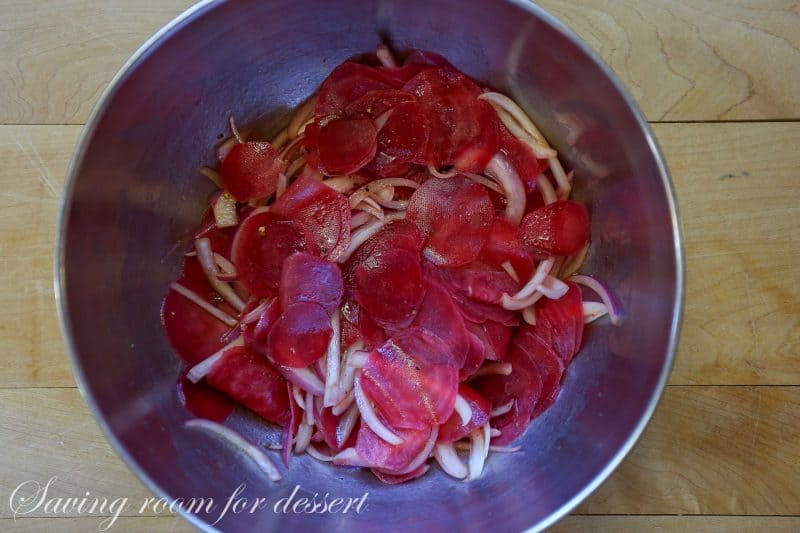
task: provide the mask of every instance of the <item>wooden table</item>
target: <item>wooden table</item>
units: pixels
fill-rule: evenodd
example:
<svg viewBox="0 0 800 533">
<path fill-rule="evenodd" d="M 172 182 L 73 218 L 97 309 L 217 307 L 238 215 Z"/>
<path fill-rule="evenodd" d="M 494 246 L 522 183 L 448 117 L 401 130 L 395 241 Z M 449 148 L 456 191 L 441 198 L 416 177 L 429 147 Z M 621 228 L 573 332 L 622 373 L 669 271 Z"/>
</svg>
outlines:
<svg viewBox="0 0 800 533">
<path fill-rule="evenodd" d="M 686 311 L 677 361 L 667 391 L 644 437 L 609 481 L 555 529 L 562 530 L 593 529 L 607 531 L 659 528 L 677 531 L 753 530 L 800 531 L 800 145 L 800 4 L 790 0 L 588 0 L 581 2 L 546 0 L 541 3 L 569 24 L 605 57 L 638 99 L 662 144 L 675 181 L 685 234 L 688 275 Z M 53 244 L 57 206 L 68 161 L 82 125 L 106 84 L 127 57 L 152 33 L 191 4 L 191 0 L 62 0 L 58 2 L 0 0 L 0 282 L 6 303 L 0 307 L 0 403 L 0 530 L 33 531 L 56 528 L 72 531 L 94 531 L 101 520 L 95 517 L 57 517 L 40 513 L 13 521 L 7 498 L 21 481 L 59 476 L 58 487 L 68 495 L 92 494 L 141 500 L 148 492 L 110 449 L 74 384 L 57 322 L 52 289 Z M 116 530 L 188 530 L 181 518 L 133 515 L 115 524 Z"/>
</svg>

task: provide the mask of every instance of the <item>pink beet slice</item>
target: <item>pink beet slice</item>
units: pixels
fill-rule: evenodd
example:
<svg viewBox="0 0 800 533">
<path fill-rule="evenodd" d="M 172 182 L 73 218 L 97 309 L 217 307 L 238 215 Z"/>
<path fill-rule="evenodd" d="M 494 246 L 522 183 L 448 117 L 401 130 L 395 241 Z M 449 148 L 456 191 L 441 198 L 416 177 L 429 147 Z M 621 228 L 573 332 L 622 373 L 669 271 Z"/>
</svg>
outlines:
<svg viewBox="0 0 800 533">
<path fill-rule="evenodd" d="M 370 354 L 361 376 L 361 384 L 369 398 L 374 401 L 390 425 L 397 428 L 407 428 L 422 429 L 443 423 L 452 414 L 458 383 L 458 369 L 452 350 L 437 337 L 420 328 L 410 327 L 396 334 L 385 343 Z"/>
<path fill-rule="evenodd" d="M 398 471 L 408 467 L 412 460 L 422 452 L 431 434 L 431 427 L 417 429 L 401 429 L 396 427 L 393 431 L 404 441 L 398 445 L 391 445 L 376 435 L 366 424 L 362 424 L 358 432 L 355 448 L 358 453 L 371 467 L 389 471 Z"/>
<path fill-rule="evenodd" d="M 350 223 L 351 209 L 347 197 L 309 176 L 300 176 L 271 207 L 271 213 L 293 220 L 302 225 L 305 233 L 309 239 L 313 240 L 321 255 L 333 261 L 347 248 L 350 242 Z"/>
<path fill-rule="evenodd" d="M 389 485 L 393 485 L 407 482 L 417 478 L 426 473 L 429 467 L 424 464 L 414 470 L 405 474 L 393 474 L 382 471 L 378 469 L 372 469 L 372 473 L 383 483 Z"/>
<path fill-rule="evenodd" d="M 522 327 L 517 341 L 520 346 L 537 365 L 542 377 L 542 391 L 531 418 L 536 418 L 554 403 L 560 389 L 560 384 L 565 368 L 564 362 L 551 347 L 547 345 L 537 336 L 529 333 L 533 327 L 526 324 Z"/>
<path fill-rule="evenodd" d="M 425 282 L 425 294 L 412 325 L 420 327 L 437 336 L 452 349 L 456 364 L 459 368 L 463 366 L 470 348 L 470 342 L 469 335 L 459 308 L 452 300 L 448 292 L 437 283 L 433 282 Z"/>
<path fill-rule="evenodd" d="M 286 382 L 263 356 L 252 351 L 246 347 L 234 347 L 225 351 L 206 377 L 208 383 L 250 409 L 266 420 L 278 424 L 285 424 L 289 417 L 289 409 Z"/>
<path fill-rule="evenodd" d="M 340 307 L 343 294 L 343 281 L 341 272 L 337 264 L 304 252 L 298 252 L 283 260 L 279 290 L 279 299 L 282 311 L 297 302 L 312 302 L 322 306 L 330 316 Z"/>
<path fill-rule="evenodd" d="M 472 416 L 466 425 L 463 423 L 459 414 L 454 412 L 446 422 L 441 426 L 438 438 L 438 442 L 448 443 L 456 441 L 467 436 L 470 432 L 483 426 L 489 421 L 492 407 L 489 401 L 476 391 L 467 385 L 463 383 L 459 385 L 459 394 L 465 399 L 472 409 Z"/>
<path fill-rule="evenodd" d="M 479 260 L 494 267 L 498 270 L 503 268 L 503 263 L 508 262 L 512 266 L 522 283 L 530 279 L 534 271 L 532 259 L 524 247 L 520 238 L 518 226 L 503 218 L 495 217 L 492 226 L 485 244 L 479 255 Z"/>
<path fill-rule="evenodd" d="M 521 240 L 531 253 L 542 255 L 568 256 L 576 253 L 589 242 L 590 232 L 590 223 L 588 211 L 582 204 L 568 200 L 563 200 L 546 205 L 525 215 L 520 225 Z"/>
<path fill-rule="evenodd" d="M 321 86 L 315 110 L 316 121 L 323 126 L 333 117 L 342 116 L 347 106 L 360 98 L 370 91 L 395 88 L 390 82 L 391 78 L 379 69 L 354 62 L 345 62 L 334 69 Z"/>
<path fill-rule="evenodd" d="M 170 289 L 163 303 L 161 313 L 162 322 L 171 345 L 180 357 L 190 365 L 198 363 L 217 351 L 225 344 L 223 337 L 231 328 L 220 321 L 179 293 Z M 184 264 L 184 273 L 177 282 L 211 302 L 211 298 L 215 293 L 209 283 L 196 257 L 187 257 Z"/>
<path fill-rule="evenodd" d="M 493 321 L 488 320 L 479 324 L 471 322 L 466 322 L 467 328 L 470 332 L 476 335 L 486 350 L 486 360 L 504 361 L 508 346 L 512 336 L 512 327 Z"/>
<path fill-rule="evenodd" d="M 359 170 L 372 160 L 375 155 L 377 146 L 377 132 L 375 123 L 372 119 L 364 118 L 343 118 L 332 120 L 320 128 L 317 141 L 319 157 L 319 169 L 323 174 L 330 175 L 351 174 Z"/>
<path fill-rule="evenodd" d="M 268 350 L 267 341 L 269 332 L 280 316 L 280 311 L 278 299 L 273 299 L 264 310 L 257 321 L 244 326 L 242 333 L 246 344 L 250 349 L 262 355 L 268 355 Z"/>
<path fill-rule="evenodd" d="M 340 451 L 345 448 L 355 446 L 357 431 L 356 427 L 350 435 L 341 446 L 338 443 L 338 435 L 337 431 L 342 417 L 333 414 L 330 407 L 322 407 L 322 397 L 315 397 L 314 406 L 314 415 L 323 438 L 327 446 L 336 451 Z"/>
<path fill-rule="evenodd" d="M 500 147 L 516 170 L 526 186 L 526 191 L 531 192 L 538 189 L 537 180 L 538 175 L 545 171 L 548 166 L 547 160 L 543 160 L 537 159 L 530 147 L 511 134 L 505 126 L 500 124 Z"/>
<path fill-rule="evenodd" d="M 280 279 L 281 267 L 284 259 L 296 252 L 301 251 L 317 254 L 319 249 L 315 241 L 307 237 L 303 226 L 298 222 L 286 219 L 271 212 L 257 211 L 246 218 L 240 225 L 233 242 L 231 260 L 236 266 L 239 279 L 254 297 L 270 297 L 276 294 Z"/>
<path fill-rule="evenodd" d="M 415 314 L 424 296 L 425 291 L 423 286 L 419 255 L 405 249 L 390 249 L 375 254 L 355 269 L 354 276 L 355 282 L 354 289 L 356 301 L 378 325 L 387 328 L 401 328 L 407 326 L 414 320 Z"/>
<path fill-rule="evenodd" d="M 281 455 L 285 465 L 289 466 L 293 448 L 293 440 L 298 430 L 303 417 L 304 413 L 296 401 L 292 392 L 292 384 L 287 381 L 286 386 L 289 408 L 289 417 L 283 429 L 282 436 L 282 450 Z"/>
<path fill-rule="evenodd" d="M 428 238 L 423 254 L 430 261 L 437 265 L 452 267 L 465 265 L 475 260 L 486 242 L 494 219 L 494 209 L 485 188 L 463 176 L 458 176 L 448 179 L 429 179 L 411 197 L 407 211 L 407 219 L 415 223 Z"/>
<path fill-rule="evenodd" d="M 416 101 L 416 97 L 412 94 L 408 92 L 395 89 L 381 89 L 369 91 L 354 101 L 347 105 L 344 112 L 345 116 L 352 117 L 365 117 L 374 119 L 390 109 L 394 108 L 400 104 Z"/>
<path fill-rule="evenodd" d="M 293 368 L 304 368 L 313 363 L 325 354 L 332 335 L 332 329 L 329 315 L 322 306 L 311 302 L 297 302 L 288 307 L 274 325 L 269 333 L 268 340 L 269 353 L 278 364 Z"/>
<path fill-rule="evenodd" d="M 469 349 L 464 363 L 459 370 L 459 380 L 463 382 L 478 370 L 486 359 L 487 348 L 479 337 L 473 333 L 469 331 Z"/>
<path fill-rule="evenodd" d="M 583 317 L 582 294 L 580 288 L 574 283 L 568 281 L 569 289 L 566 294 L 557 300 L 543 299 L 538 302 L 535 309 L 537 320 L 536 326 L 530 328 L 530 332 L 540 338 L 546 346 L 551 347 L 567 366 L 580 349 L 584 327 Z"/>
<path fill-rule="evenodd" d="M 238 202 L 246 202 L 257 199 L 270 197 L 275 192 L 279 175 L 286 170 L 286 162 L 280 158 L 278 153 L 269 142 L 247 142 L 234 145 L 223 161 L 221 167 L 221 176 L 224 187 Z"/>
</svg>

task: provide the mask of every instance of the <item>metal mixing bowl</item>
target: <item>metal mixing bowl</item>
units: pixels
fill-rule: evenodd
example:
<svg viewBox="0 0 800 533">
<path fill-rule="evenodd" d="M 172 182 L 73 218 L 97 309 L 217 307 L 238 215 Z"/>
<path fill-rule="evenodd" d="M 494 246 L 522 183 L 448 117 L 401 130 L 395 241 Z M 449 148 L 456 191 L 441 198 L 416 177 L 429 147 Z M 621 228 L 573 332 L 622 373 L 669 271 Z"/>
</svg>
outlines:
<svg viewBox="0 0 800 533">
<path fill-rule="evenodd" d="M 683 299 L 683 261 L 675 201 L 668 172 L 648 124 L 621 83 L 591 49 L 561 23 L 536 6 L 525 1 L 367 0 L 241 0 L 201 3 L 172 22 L 138 51 L 113 81 L 88 122 L 69 171 L 58 236 L 56 287 L 66 340 L 80 389 L 116 451 L 156 494 L 170 498 L 213 497 L 221 507 L 240 483 L 247 483 L 243 497 L 268 497 L 269 507 L 255 513 L 231 514 L 214 526 L 227 531 L 273 531 L 424 530 L 507 531 L 546 527 L 571 510 L 608 477 L 640 436 L 662 393 L 674 355 Z M 240 124 L 256 123 L 263 134 L 275 133 L 294 107 L 314 91 L 334 66 L 351 56 L 374 50 L 379 38 L 388 38 L 396 49 L 417 48 L 438 51 L 470 75 L 511 95 L 530 113 L 576 175 L 576 199 L 586 202 L 592 213 L 593 246 L 585 271 L 606 281 L 621 300 L 626 317 L 620 328 L 603 322 L 589 327 L 581 353 L 570 367 L 558 402 L 531 426 L 522 440 L 524 453 L 491 455 L 482 479 L 468 483 L 453 480 L 435 469 L 422 479 L 399 486 L 383 486 L 367 473 L 332 467 L 298 456 L 280 484 L 269 483 L 251 462 L 213 438 L 181 426 L 190 416 L 179 402 L 175 385 L 182 363 L 173 355 L 159 321 L 159 308 L 168 283 L 178 276 L 184 251 L 205 207 L 212 187 L 197 169 L 213 162 L 213 149 L 232 112 Z M 367 508 L 360 514 L 275 514 L 270 505 L 298 484 L 306 495 L 358 496 L 369 490 Z M 232 423 L 251 437 L 258 428 L 251 417 L 237 414 Z M 217 519 L 217 512 L 186 517 L 200 528 Z"/>
</svg>

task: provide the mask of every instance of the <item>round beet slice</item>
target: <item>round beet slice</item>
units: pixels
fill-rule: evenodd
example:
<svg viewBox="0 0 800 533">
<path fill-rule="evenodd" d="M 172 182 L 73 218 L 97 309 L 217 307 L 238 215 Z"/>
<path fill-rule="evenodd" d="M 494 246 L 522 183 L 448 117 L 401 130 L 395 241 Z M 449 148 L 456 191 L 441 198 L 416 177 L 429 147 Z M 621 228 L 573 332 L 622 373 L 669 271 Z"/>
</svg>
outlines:
<svg viewBox="0 0 800 533">
<path fill-rule="evenodd" d="M 324 174 L 329 175 L 352 174 L 370 162 L 375 155 L 377 146 L 377 130 L 373 120 L 365 118 L 343 118 L 332 120 L 320 129 L 318 136 L 319 168 Z"/>
<path fill-rule="evenodd" d="M 563 361 L 565 365 L 569 364 L 580 348 L 584 328 L 583 319 L 582 292 L 574 282 L 568 282 L 569 290 L 558 300 L 543 298 L 536 304 L 536 325 L 529 329 L 530 333 L 540 338 L 545 345 L 551 347 Z"/>
<path fill-rule="evenodd" d="M 463 381 L 467 379 L 478 370 L 486 359 L 487 349 L 482 340 L 476 335 L 471 332 L 468 334 L 469 342 L 469 349 L 464 363 L 459 370 L 459 380 Z"/>
<path fill-rule="evenodd" d="M 304 368 L 315 362 L 326 353 L 332 334 L 332 329 L 329 315 L 321 305 L 310 302 L 298 302 L 288 307 L 272 327 L 268 337 L 268 343 L 270 355 L 278 364 L 293 368 Z"/>
<path fill-rule="evenodd" d="M 469 264 L 477 258 L 487 239 L 494 219 L 494 209 L 488 194 L 485 188 L 463 176 L 457 176 L 447 179 L 429 179 L 410 198 L 407 213 L 407 219 L 415 223 L 428 238 L 423 254 L 432 263 L 442 266 L 454 267 Z"/>
<path fill-rule="evenodd" d="M 232 247 L 232 261 L 236 266 L 239 280 L 251 293 L 252 297 L 271 297 L 276 295 L 280 280 L 281 267 L 284 259 L 296 252 L 301 251 L 318 254 L 317 244 L 312 240 L 308 239 L 303 227 L 300 223 L 282 218 L 272 212 L 256 211 L 245 219 L 239 226 Z"/>
<path fill-rule="evenodd" d="M 496 217 L 493 224 L 486 242 L 479 256 L 479 260 L 501 270 L 505 261 L 511 264 L 520 280 L 523 283 L 530 279 L 534 271 L 533 261 L 523 245 L 519 235 L 518 226 L 504 218 Z"/>
<path fill-rule="evenodd" d="M 389 77 L 379 69 L 355 62 L 345 62 L 334 69 L 321 86 L 315 110 L 316 121 L 323 125 L 333 117 L 342 115 L 348 105 L 352 103 L 370 91 L 393 88 Z"/>
<path fill-rule="evenodd" d="M 394 432 L 404 441 L 398 445 L 389 444 L 373 432 L 366 424 L 362 424 L 358 432 L 355 446 L 359 456 L 363 458 L 371 467 L 380 468 L 387 471 L 398 471 L 408 466 L 414 458 L 422 452 L 431 434 L 431 428 L 409 429 L 394 429 Z"/>
<path fill-rule="evenodd" d="M 552 348 L 544 343 L 538 336 L 524 333 L 530 330 L 531 326 L 525 324 L 516 340 L 522 349 L 527 351 L 528 356 L 537 364 L 542 378 L 542 392 L 531 417 L 537 417 L 553 404 L 557 397 L 565 367 L 564 361 Z"/>
<path fill-rule="evenodd" d="M 454 412 L 446 422 L 441 426 L 438 438 L 438 442 L 442 442 L 447 443 L 456 441 L 467 436 L 470 432 L 483 426 L 490 420 L 491 407 L 490 402 L 476 391 L 462 382 L 459 386 L 459 393 L 466 401 L 472 409 L 472 415 L 467 424 L 463 424 L 462 420 L 459 414 Z"/>
<path fill-rule="evenodd" d="M 425 295 L 414 320 L 413 325 L 424 329 L 437 336 L 452 349 L 455 362 L 459 368 L 463 366 L 470 348 L 469 333 L 465 325 L 463 317 L 458 307 L 452 300 L 448 292 L 437 283 L 429 281 L 425 283 Z"/>
<path fill-rule="evenodd" d="M 290 305 L 299 302 L 313 302 L 323 307 L 330 316 L 339 308 L 343 294 L 343 281 L 341 272 L 337 264 L 303 252 L 298 252 L 285 259 L 282 266 L 279 294 L 281 308 L 284 312 Z"/>
<path fill-rule="evenodd" d="M 247 142 L 235 144 L 223 161 L 221 167 L 221 176 L 224 187 L 238 202 L 246 202 L 257 199 L 266 198 L 274 194 L 280 174 L 286 170 L 286 163 L 270 143 L 266 142 Z"/>
<path fill-rule="evenodd" d="M 425 293 L 420 265 L 419 255 L 405 249 L 390 249 L 375 254 L 355 269 L 355 300 L 378 325 L 388 328 L 403 328 L 412 322 Z"/>
<path fill-rule="evenodd" d="M 576 253 L 589 242 L 590 234 L 590 221 L 587 209 L 580 203 L 568 200 L 563 200 L 546 205 L 527 214 L 521 222 L 519 231 L 523 243 L 531 253 L 561 256 L 568 256 Z"/>
<path fill-rule="evenodd" d="M 400 163 L 417 163 L 422 164 L 426 163 L 425 152 L 428 141 L 430 130 L 423 106 L 416 102 L 408 102 L 397 105 L 393 108 L 388 119 L 378 134 L 377 140 L 378 144 L 378 152 L 393 161 Z"/>
<path fill-rule="evenodd" d="M 408 92 L 395 89 L 383 89 L 369 91 L 345 107 L 344 115 L 350 117 L 364 117 L 374 119 L 386 111 L 395 107 L 400 104 L 410 102 L 414 102 L 416 99 L 414 95 Z"/>
<path fill-rule="evenodd" d="M 529 146 L 510 133 L 504 125 L 500 124 L 500 148 L 506 155 L 509 161 L 515 169 L 525 184 L 526 190 L 530 193 L 538 189 L 537 180 L 538 175 L 545 171 L 548 165 L 547 160 L 538 160 Z"/>
</svg>

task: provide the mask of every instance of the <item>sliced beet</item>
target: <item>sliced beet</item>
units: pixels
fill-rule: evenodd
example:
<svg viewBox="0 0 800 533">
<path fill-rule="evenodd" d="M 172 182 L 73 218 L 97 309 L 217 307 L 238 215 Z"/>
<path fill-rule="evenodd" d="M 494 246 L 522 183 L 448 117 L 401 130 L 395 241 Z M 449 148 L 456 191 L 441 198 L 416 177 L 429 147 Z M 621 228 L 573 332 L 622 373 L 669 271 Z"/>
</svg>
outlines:
<svg viewBox="0 0 800 533">
<path fill-rule="evenodd" d="M 452 349 L 454 355 L 455 363 L 459 368 L 463 366 L 470 348 L 470 342 L 469 335 L 459 308 L 452 300 L 449 294 L 440 284 L 429 281 L 425 283 L 425 295 L 412 324 L 424 329 L 440 338 L 444 343 Z"/>
<path fill-rule="evenodd" d="M 465 265 L 475 260 L 486 242 L 494 217 L 494 209 L 485 188 L 463 176 L 457 176 L 449 179 L 431 179 L 422 184 L 411 197 L 407 211 L 407 219 L 415 223 L 428 238 L 423 254 L 430 261 L 438 265 L 451 267 Z"/>
<path fill-rule="evenodd" d="M 499 407 L 514 399 L 513 408 L 508 413 L 492 418 L 492 427 L 498 429 L 502 432 L 500 436 L 493 439 L 492 444 L 503 445 L 510 443 L 523 434 L 528 425 L 542 391 L 542 377 L 538 366 L 513 339 L 505 360 L 512 364 L 512 373 L 506 376 L 494 374 L 480 377 L 470 383 L 474 388 L 491 402 L 493 408 Z"/>
<path fill-rule="evenodd" d="M 206 377 L 206 381 L 213 387 L 223 392 L 268 421 L 279 424 L 285 424 L 289 418 L 289 406 L 287 394 L 286 382 L 264 357 L 245 347 L 234 347 L 225 351 Z"/>
<path fill-rule="evenodd" d="M 557 300 L 553 300 L 544 298 L 537 302 L 535 309 L 537 319 L 536 324 L 530 331 L 542 340 L 545 345 L 551 347 L 561 358 L 565 365 L 569 364 L 580 348 L 584 328 L 583 317 L 582 294 L 580 288 L 574 283 L 568 282 L 569 289 L 566 294 Z"/>
<path fill-rule="evenodd" d="M 221 423 L 228 417 L 237 405 L 232 399 L 213 388 L 204 381 L 194 383 L 184 376 L 188 369 L 183 372 L 178 384 L 178 393 L 179 399 L 190 413 L 197 417 Z"/>
<path fill-rule="evenodd" d="M 378 152 L 395 161 L 405 163 L 425 163 L 425 151 L 429 136 L 429 128 L 423 106 L 416 102 L 408 102 L 397 105 L 393 108 L 386 122 L 377 135 Z"/>
<path fill-rule="evenodd" d="M 271 297 L 276 295 L 280 280 L 281 267 L 284 259 L 296 252 L 301 251 L 318 254 L 319 250 L 317 243 L 307 237 L 304 227 L 298 222 L 286 219 L 271 212 L 257 211 L 247 217 L 240 225 L 233 242 L 231 258 L 237 269 L 239 280 L 250 292 L 253 297 Z"/>
<path fill-rule="evenodd" d="M 496 217 L 484 246 L 479 255 L 479 260 L 493 266 L 499 270 L 505 262 L 509 262 L 522 282 L 528 281 L 534 272 L 533 261 L 523 245 L 519 235 L 518 226 L 502 217 Z"/>
<path fill-rule="evenodd" d="M 243 330 L 243 335 L 246 345 L 252 350 L 264 355 L 268 355 L 268 347 L 267 345 L 268 335 L 272 327 L 280 316 L 279 299 L 273 299 L 262 312 L 258 320 L 245 326 Z"/>
<path fill-rule="evenodd" d="M 228 326 L 176 291 L 170 290 L 163 303 L 161 313 L 162 322 L 171 345 L 180 357 L 190 366 L 198 363 L 213 354 L 226 344 L 223 338 L 230 330 Z M 184 265 L 184 274 L 177 282 L 212 303 L 215 293 L 202 270 L 196 257 L 186 257 Z"/>
<path fill-rule="evenodd" d="M 561 256 L 568 256 L 576 253 L 589 242 L 590 234 L 590 221 L 588 212 L 582 204 L 568 200 L 562 200 L 544 206 L 529 213 L 523 218 L 519 229 L 522 242 L 528 248 L 531 253 Z"/>
<path fill-rule="evenodd" d="M 357 267 L 354 272 L 355 284 L 354 288 L 356 301 L 379 326 L 392 328 L 401 328 L 409 325 L 414 318 L 425 292 L 422 280 L 419 255 L 405 249 L 391 249 L 373 254 L 367 261 Z"/>
<path fill-rule="evenodd" d="M 358 63 L 348 61 L 336 67 L 326 79 L 320 89 L 315 111 L 316 121 L 323 125 L 333 117 L 340 116 L 344 113 L 346 107 L 370 91 L 394 88 L 389 77 L 379 69 Z"/>
<path fill-rule="evenodd" d="M 397 428 L 408 428 L 423 429 L 443 423 L 452 414 L 458 383 L 458 370 L 451 349 L 437 337 L 420 328 L 410 327 L 396 334 L 385 343 L 371 353 L 363 370 L 360 379 L 367 396 L 373 400 L 390 425 Z"/>
<path fill-rule="evenodd" d="M 338 431 L 339 424 L 342 417 L 332 414 L 332 407 L 322 407 L 322 397 L 315 397 L 314 406 L 314 416 L 321 433 L 324 441 L 328 447 L 337 452 L 348 447 L 355 446 L 357 431 L 356 427 L 350 435 L 341 446 L 337 442 L 339 438 Z"/>
<path fill-rule="evenodd" d="M 298 430 L 304 416 L 304 412 L 296 401 L 292 392 L 293 385 L 287 382 L 287 394 L 289 406 L 289 418 L 283 429 L 282 436 L 282 450 L 281 455 L 285 465 L 289 466 L 294 446 L 294 438 Z"/>
<path fill-rule="evenodd" d="M 363 458 L 371 467 L 389 471 L 399 471 L 407 467 L 423 450 L 431 434 L 431 427 L 416 429 L 407 429 L 394 428 L 393 431 L 404 441 L 398 445 L 391 445 L 376 435 L 366 424 L 362 424 L 358 432 L 355 448 L 359 456 Z"/>
<path fill-rule="evenodd" d="M 545 171 L 548 165 L 548 161 L 537 159 L 531 148 L 510 133 L 507 128 L 501 124 L 500 129 L 500 147 L 525 184 L 528 193 L 538 189 L 537 180 L 538 175 Z"/>
<path fill-rule="evenodd" d="M 372 160 L 375 155 L 377 146 L 377 131 L 374 120 L 366 118 L 341 118 L 332 120 L 320 128 L 318 136 L 319 170 L 324 174 L 329 175 L 351 174 L 359 170 Z"/>
<path fill-rule="evenodd" d="M 271 213 L 294 220 L 303 226 L 306 236 L 314 242 L 321 255 L 333 261 L 347 248 L 350 242 L 350 225 L 351 209 L 347 197 L 309 176 L 301 176 L 293 182 L 285 192 L 272 206 Z"/>
<path fill-rule="evenodd" d="M 471 332 L 470 332 L 468 336 L 470 342 L 470 346 L 464 363 L 459 371 L 459 380 L 463 382 L 475 373 L 482 365 L 486 358 L 486 347 L 477 335 Z"/>
<path fill-rule="evenodd" d="M 530 333 L 533 327 L 526 324 L 522 328 L 517 338 L 519 345 L 538 366 L 542 379 L 542 391 L 531 418 L 536 418 L 554 403 L 557 397 L 565 367 L 564 361 L 551 347 L 547 345 L 537 336 Z"/>
<path fill-rule="evenodd" d="M 393 474 L 382 471 L 378 469 L 372 469 L 372 473 L 383 483 L 389 485 L 393 485 L 407 482 L 417 478 L 426 473 L 429 467 L 424 464 L 414 470 L 405 474 Z"/>
<path fill-rule="evenodd" d="M 471 408 L 473 414 L 467 424 L 463 424 L 462 420 L 458 413 L 454 412 L 446 422 L 441 426 L 438 438 L 438 442 L 448 443 L 456 441 L 465 437 L 474 430 L 483 427 L 489 420 L 492 407 L 489 401 L 476 391 L 467 385 L 463 383 L 459 385 L 459 394 L 464 398 Z"/>
<path fill-rule="evenodd" d="M 477 336 L 486 350 L 486 360 L 504 361 L 510 340 L 512 336 L 512 327 L 489 320 L 479 324 L 470 322 L 465 322 L 469 331 Z"/>
<path fill-rule="evenodd" d="M 291 305 L 287 308 L 273 326 L 268 337 L 269 353 L 278 364 L 293 368 L 304 368 L 315 362 L 326 353 L 332 334 L 332 329 L 329 315 L 322 306 L 311 302 L 299 302 Z"/>
<path fill-rule="evenodd" d="M 209 239 L 211 250 L 226 257 L 230 257 L 231 247 L 237 228 L 234 227 L 222 228 L 217 227 L 215 221 L 212 208 L 208 210 L 204 216 L 199 229 L 193 236 L 193 240 L 204 238 Z M 240 219 L 245 212 L 242 208 L 240 211 Z"/>
<path fill-rule="evenodd" d="M 365 117 L 374 119 L 390 109 L 394 108 L 400 104 L 416 101 L 416 97 L 412 94 L 405 91 L 394 89 L 381 89 L 367 92 L 357 99 L 346 106 L 344 115 L 350 117 Z"/>
<path fill-rule="evenodd" d="M 284 312 L 290 305 L 299 302 L 312 302 L 321 305 L 330 316 L 340 307 L 343 294 L 343 281 L 341 272 L 337 264 L 303 252 L 298 252 L 285 259 L 282 266 L 279 294 L 281 308 Z"/>
<path fill-rule="evenodd" d="M 266 142 L 246 142 L 235 144 L 223 161 L 221 167 L 221 176 L 224 187 L 238 202 L 248 202 L 252 200 L 270 197 L 275 191 L 280 174 L 286 170 L 286 163 L 270 143 Z"/>
</svg>

